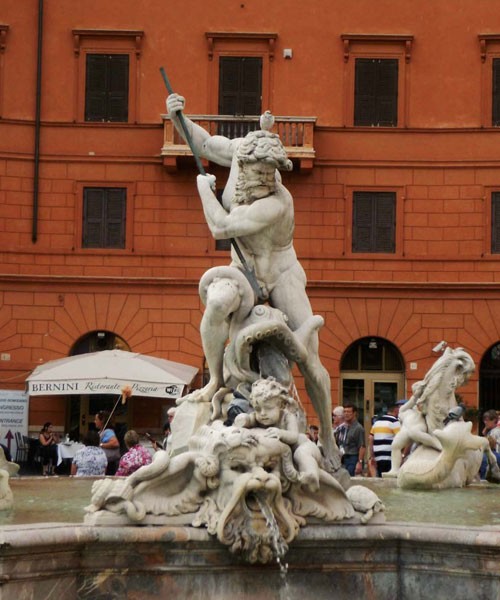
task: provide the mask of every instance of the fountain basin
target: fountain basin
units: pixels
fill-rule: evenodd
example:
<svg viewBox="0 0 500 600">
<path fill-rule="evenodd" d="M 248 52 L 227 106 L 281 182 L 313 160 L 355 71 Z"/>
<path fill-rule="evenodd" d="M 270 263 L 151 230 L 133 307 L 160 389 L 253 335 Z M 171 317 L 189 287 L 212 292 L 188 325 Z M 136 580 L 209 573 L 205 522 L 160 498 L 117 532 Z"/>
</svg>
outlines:
<svg viewBox="0 0 500 600">
<path fill-rule="evenodd" d="M 16 509 L 9 515 L 4 514 L 0 531 L 0 582 L 2 599 L 39 598 L 64 599 L 144 599 L 173 596 L 178 599 L 216 598 L 221 600 L 326 599 L 341 600 L 353 598 L 391 600 L 442 598 L 486 600 L 500 598 L 500 488 L 484 484 L 465 489 L 434 492 L 411 492 L 395 489 L 392 482 L 369 480 L 362 481 L 377 492 L 387 505 L 386 524 L 364 526 L 317 524 L 303 528 L 287 554 L 288 572 L 284 577 L 277 565 L 249 565 L 232 555 L 203 529 L 170 526 L 148 527 L 89 526 L 82 524 L 83 508 L 89 501 L 92 481 L 67 478 L 23 478 L 12 481 Z M 432 499 L 449 516 L 448 523 L 428 504 Z M 449 503 L 452 495 L 457 497 L 454 510 Z M 476 515 L 468 514 L 468 508 L 475 509 Z M 35 522 L 35 514 L 46 522 Z M 405 513 L 407 520 L 398 518 Z"/>
</svg>

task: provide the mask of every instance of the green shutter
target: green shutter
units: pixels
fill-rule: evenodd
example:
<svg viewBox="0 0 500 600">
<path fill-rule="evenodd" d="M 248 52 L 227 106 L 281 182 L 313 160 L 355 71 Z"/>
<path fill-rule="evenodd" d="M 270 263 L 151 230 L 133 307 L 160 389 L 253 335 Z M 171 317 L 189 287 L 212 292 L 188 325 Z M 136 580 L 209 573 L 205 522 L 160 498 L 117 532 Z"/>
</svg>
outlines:
<svg viewBox="0 0 500 600">
<path fill-rule="evenodd" d="M 121 55 L 88 54 L 86 60 L 86 84 L 85 107 L 85 121 L 120 122 L 128 122 L 129 69 L 129 55 Z"/>
<path fill-rule="evenodd" d="M 377 68 L 377 104 L 376 108 L 377 120 L 377 124 L 381 126 L 397 126 L 398 81 L 398 59 L 385 59 L 378 61 Z"/>
<path fill-rule="evenodd" d="M 353 219 L 352 252 L 357 253 L 395 253 L 395 219 L 396 195 L 392 192 L 355 192 L 353 196 Z"/>
<path fill-rule="evenodd" d="M 371 126 L 375 124 L 376 118 L 376 63 L 374 59 L 356 59 L 355 64 L 355 94 L 354 117 L 354 125 L 359 126 Z"/>
<path fill-rule="evenodd" d="M 356 59 L 355 64 L 354 122 L 354 126 L 397 126 L 398 85 L 398 72 L 399 64 L 397 59 Z"/>
<path fill-rule="evenodd" d="M 107 120 L 113 122 L 127 122 L 128 118 L 129 73 L 129 55 L 110 55 L 108 63 L 108 109 Z"/>
<path fill-rule="evenodd" d="M 107 76 L 107 55 L 97 55 L 89 54 L 86 58 L 86 85 L 85 108 L 85 121 L 102 121 L 106 120 Z"/>
<path fill-rule="evenodd" d="M 83 200 L 83 221 L 82 248 L 125 248 L 126 218 L 126 188 L 85 188 Z"/>
<path fill-rule="evenodd" d="M 492 126 L 500 126 L 500 59 L 497 58 L 492 60 L 492 75 L 493 79 L 492 84 Z"/>
<path fill-rule="evenodd" d="M 373 205 L 371 193 L 367 192 L 355 192 L 353 200 L 353 236 L 352 241 L 353 243 L 352 252 L 371 252 L 373 245 L 373 230 L 374 226 L 373 219 Z"/>
<path fill-rule="evenodd" d="M 386 193 L 378 193 L 374 199 L 374 218 L 375 222 L 374 241 L 374 252 L 391 253 L 395 252 L 395 194 L 391 192 Z"/>
<path fill-rule="evenodd" d="M 85 248 L 99 248 L 103 246 L 102 234 L 104 217 L 105 193 L 103 189 L 97 188 L 84 188 L 83 216 L 82 245 Z"/>
<path fill-rule="evenodd" d="M 500 192 L 493 192 L 491 200 L 491 212 L 492 210 L 491 219 L 492 224 L 491 235 L 491 253 L 500 253 Z"/>
<path fill-rule="evenodd" d="M 257 57 L 221 57 L 219 63 L 219 114 L 236 116 L 247 115 L 261 115 L 262 59 Z"/>
<path fill-rule="evenodd" d="M 106 221 L 106 226 L 105 233 L 106 247 L 111 248 L 125 248 L 125 242 L 126 208 L 126 190 L 122 188 L 116 189 L 107 189 Z"/>
</svg>

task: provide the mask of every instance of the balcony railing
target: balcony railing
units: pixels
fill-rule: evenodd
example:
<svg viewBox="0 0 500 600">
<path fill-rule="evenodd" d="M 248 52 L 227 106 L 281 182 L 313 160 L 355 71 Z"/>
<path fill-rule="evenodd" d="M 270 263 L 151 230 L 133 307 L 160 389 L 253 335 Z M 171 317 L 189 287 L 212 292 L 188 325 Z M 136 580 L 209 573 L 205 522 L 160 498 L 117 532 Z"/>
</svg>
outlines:
<svg viewBox="0 0 500 600">
<path fill-rule="evenodd" d="M 316 117 L 275 117 L 275 123 L 272 131 L 279 135 L 289 157 L 303 170 L 311 169 L 314 163 L 315 153 L 313 141 Z M 231 139 L 243 137 L 250 131 L 260 128 L 258 116 L 244 117 L 236 117 L 221 115 L 190 115 L 189 118 L 213 135 L 222 135 Z M 172 169 L 176 168 L 178 158 L 192 155 L 191 151 L 174 127 L 168 115 L 163 115 L 164 129 L 164 141 L 161 153 L 165 167 Z"/>
</svg>

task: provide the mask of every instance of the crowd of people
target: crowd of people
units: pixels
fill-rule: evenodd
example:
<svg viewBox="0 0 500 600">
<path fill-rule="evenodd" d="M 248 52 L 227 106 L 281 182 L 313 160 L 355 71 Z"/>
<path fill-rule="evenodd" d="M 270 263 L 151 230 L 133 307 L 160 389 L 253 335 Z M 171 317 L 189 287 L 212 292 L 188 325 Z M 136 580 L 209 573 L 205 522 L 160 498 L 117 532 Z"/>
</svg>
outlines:
<svg viewBox="0 0 500 600">
<path fill-rule="evenodd" d="M 365 431 L 358 419 L 358 408 L 349 402 L 332 410 L 332 424 L 333 436 L 341 454 L 343 466 L 351 476 L 365 475 L 379 477 L 392 470 L 395 448 L 393 442 L 401 427 L 399 411 L 406 401 L 400 400 L 387 406 L 386 412 L 373 418 L 367 445 L 365 441 Z M 95 428 L 88 431 L 83 439 L 83 448 L 77 450 L 71 464 L 70 474 L 78 477 L 111 475 L 127 476 L 152 461 L 152 453 L 140 443 L 140 434 L 133 430 L 127 431 L 122 439 L 126 449 L 122 451 L 120 442 L 107 412 L 101 411 L 95 415 L 94 422 Z M 58 459 L 57 446 L 61 441 L 51 422 L 45 422 L 39 433 L 38 440 L 39 448 L 38 452 L 44 476 L 54 474 Z M 236 395 L 227 412 L 226 426 L 232 425 L 236 419 L 236 425 L 250 426 L 243 420 L 253 418 L 259 426 L 259 406 Z M 500 466 L 500 411 L 490 409 L 483 413 L 480 434 L 488 439 L 490 446 Z M 163 428 L 163 440 L 157 441 L 149 434 L 145 434 L 151 444 L 152 451 L 169 450 L 171 439 L 171 423 L 176 409 L 169 409 L 168 419 Z M 315 444 L 321 445 L 318 425 L 311 424 L 307 428 L 306 437 Z M 413 448 L 409 447 L 401 448 L 400 463 L 404 461 Z M 486 456 L 479 472 L 481 480 L 485 477 L 487 466 Z M 3 452 L 9 461 L 10 455 L 6 447 Z"/>
<path fill-rule="evenodd" d="M 334 408 L 332 412 L 332 422 L 333 434 L 341 455 L 344 468 L 348 471 L 351 476 L 364 475 L 379 477 L 391 470 L 393 454 L 393 442 L 401 427 L 401 421 L 399 417 L 400 408 L 405 404 L 407 400 L 400 400 L 387 406 L 386 412 L 373 418 L 367 445 L 364 429 L 358 420 L 357 407 L 349 403 Z M 482 421 L 483 425 L 480 429 L 480 434 L 487 438 L 500 467 L 500 411 L 490 409 L 483 414 Z M 400 448 L 402 464 L 412 450 L 411 444 Z M 485 455 L 479 474 L 480 478 L 484 479 L 487 468 L 487 460 Z M 308 437 L 317 444 L 317 434 L 313 433 L 314 425 L 308 427 Z"/>
<path fill-rule="evenodd" d="M 41 465 L 41 475 L 46 476 L 61 474 L 69 474 L 76 477 L 127 476 L 141 467 L 152 463 L 152 454 L 160 450 L 169 450 L 171 439 L 171 424 L 176 408 L 170 408 L 167 414 L 168 419 L 163 428 L 161 441 L 157 441 L 148 433 L 139 435 L 135 430 L 129 430 L 122 436 L 117 434 L 109 412 L 99 411 L 94 417 L 94 426 L 87 431 L 72 458 L 65 457 L 59 450 L 62 445 L 73 445 L 68 435 L 64 441 L 61 435 L 55 431 L 52 422 L 46 422 L 40 430 L 37 438 L 32 440 L 32 458 L 27 457 L 31 466 Z M 13 458 L 8 447 L 0 444 L 1 449 L 6 460 L 12 462 Z M 146 448 L 140 440 L 141 435 L 151 443 Z"/>
</svg>

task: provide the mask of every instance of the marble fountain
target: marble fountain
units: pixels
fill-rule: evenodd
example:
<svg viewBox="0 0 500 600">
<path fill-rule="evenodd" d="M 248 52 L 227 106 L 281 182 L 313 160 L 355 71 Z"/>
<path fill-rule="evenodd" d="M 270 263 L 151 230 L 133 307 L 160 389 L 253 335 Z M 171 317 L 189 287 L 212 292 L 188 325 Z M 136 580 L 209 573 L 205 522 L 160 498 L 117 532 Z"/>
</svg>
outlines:
<svg viewBox="0 0 500 600">
<path fill-rule="evenodd" d="M 90 526 L 83 523 L 84 508 L 90 502 L 93 480 L 63 477 L 44 478 L 21 477 L 10 480 L 15 502 L 13 510 L 0 512 L 0 596 L 3 600 L 38 599 L 118 600 L 175 597 L 183 600 L 213 598 L 224 600 L 344 599 L 411 600 L 442 598 L 492 600 L 500 597 L 500 490 L 496 485 L 483 482 L 462 488 L 433 491 L 400 489 L 394 480 L 359 479 L 359 483 L 373 489 L 385 504 L 385 523 L 361 525 L 311 523 L 302 528 L 284 558 L 285 570 L 278 563 L 250 564 L 232 554 L 204 529 L 177 525 L 149 527 Z"/>
<path fill-rule="evenodd" d="M 232 238 L 232 265 L 212 268 L 201 277 L 199 290 L 205 309 L 199 329 L 210 374 L 208 385 L 183 398 L 176 410 L 171 451 L 157 451 L 153 463 L 124 478 L 14 478 L 0 465 L 0 564 L 0 597 L 4 600 L 36 599 L 141 600 L 156 598 L 238 600 L 341 600 L 500 599 L 500 488 L 494 483 L 474 483 L 486 445 L 463 419 L 455 398 L 455 389 L 466 382 L 475 365 L 465 350 L 448 348 L 423 379 L 412 387 L 413 396 L 402 409 L 402 441 L 417 447 L 402 466 L 395 460 L 392 476 L 384 480 L 349 478 L 331 432 L 330 379 L 318 356 L 318 332 L 324 320 L 313 313 L 306 292 L 306 278 L 293 249 L 293 198 L 283 185 L 278 171 L 292 168 L 278 136 L 270 132 L 273 119 L 268 112 L 261 117 L 261 129 L 236 142 L 214 137 L 183 116 L 184 98 L 172 93 L 166 102 L 170 117 L 195 154 L 231 168 L 221 205 L 214 194 L 215 178 L 202 172 L 196 181 L 207 223 L 215 238 Z M 304 414 L 293 383 L 292 366 L 301 370 L 309 398 L 319 419 L 321 449 L 304 436 Z M 490 456 L 489 479 L 500 480 L 495 458 Z M 246 400 L 248 409 L 233 416 L 240 399 Z"/>
</svg>

